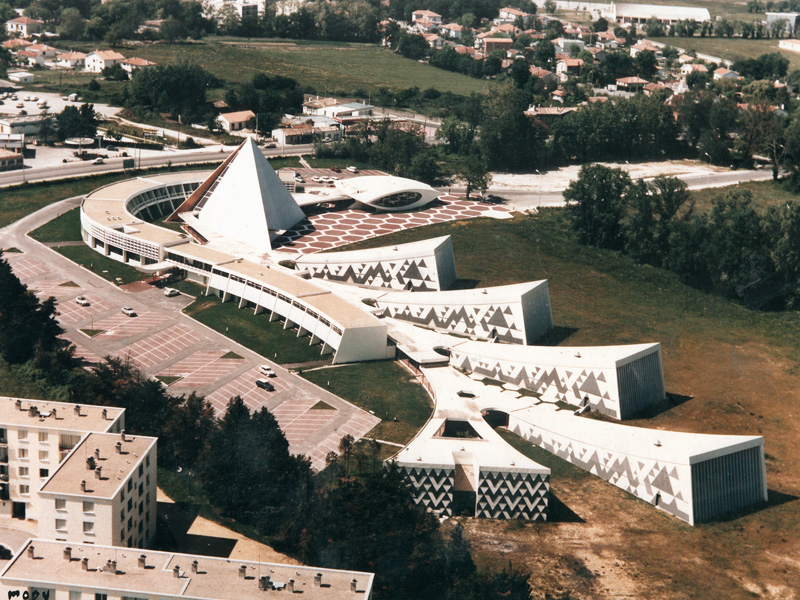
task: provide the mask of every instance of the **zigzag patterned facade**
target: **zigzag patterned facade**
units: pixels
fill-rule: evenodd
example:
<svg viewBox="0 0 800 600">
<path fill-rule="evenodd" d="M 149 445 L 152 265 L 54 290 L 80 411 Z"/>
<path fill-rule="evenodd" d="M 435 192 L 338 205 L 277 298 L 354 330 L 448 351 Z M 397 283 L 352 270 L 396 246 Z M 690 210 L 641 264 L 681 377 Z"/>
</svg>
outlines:
<svg viewBox="0 0 800 600">
<path fill-rule="evenodd" d="M 425 294 L 409 293 L 388 293 L 375 299 L 378 307 L 382 310 L 381 316 L 404 320 L 427 328 L 455 333 L 483 340 L 491 340 L 514 344 L 530 344 L 552 329 L 553 325 L 547 281 L 473 290 L 463 290 Z"/>
<path fill-rule="evenodd" d="M 415 491 L 414 500 L 417 505 L 422 504 L 430 511 L 443 516 L 452 516 L 452 507 L 455 472 L 453 466 L 416 466 L 405 464 L 398 464 L 399 471 L 407 477 L 409 482 Z"/>
<path fill-rule="evenodd" d="M 482 518 L 546 520 L 549 494 L 549 474 L 522 472 L 514 472 L 503 470 L 482 470 L 480 472 L 479 487 L 477 493 L 477 505 L 476 516 Z"/>
<path fill-rule="evenodd" d="M 763 438 L 745 438 L 741 435 L 738 441 L 719 440 L 717 448 L 688 457 L 664 452 L 664 458 L 654 458 L 643 442 L 633 455 L 615 449 L 616 440 L 627 435 L 622 429 L 631 429 L 622 425 L 601 424 L 616 430 L 594 438 L 594 442 L 581 440 L 579 434 L 564 426 L 558 431 L 552 431 L 535 423 L 536 419 L 526 417 L 524 411 L 519 415 L 511 413 L 508 428 L 530 442 L 693 525 L 766 500 L 766 484 L 763 451 Z M 704 436 L 700 434 L 679 434 L 641 429 L 638 434 L 649 432 L 652 436 L 650 447 L 661 445 L 656 435 L 682 436 L 681 445 L 689 448 L 701 438 L 729 438 L 732 436 Z M 706 476 L 706 472 L 713 471 L 721 460 L 728 468 L 725 473 Z"/>
<path fill-rule="evenodd" d="M 297 267 L 307 270 L 312 277 L 338 282 L 368 287 L 415 291 L 439 291 L 451 287 L 456 279 L 455 263 L 450 235 L 425 241 L 367 250 L 306 255 L 298 258 L 295 262 Z"/>
<path fill-rule="evenodd" d="M 462 371 L 477 374 L 538 393 L 545 399 L 581 406 L 588 403 L 593 410 L 622 420 L 665 397 L 659 344 L 611 348 L 603 355 L 592 349 L 529 347 L 523 350 L 507 349 L 494 344 L 468 342 L 451 347 L 450 365 Z"/>
</svg>

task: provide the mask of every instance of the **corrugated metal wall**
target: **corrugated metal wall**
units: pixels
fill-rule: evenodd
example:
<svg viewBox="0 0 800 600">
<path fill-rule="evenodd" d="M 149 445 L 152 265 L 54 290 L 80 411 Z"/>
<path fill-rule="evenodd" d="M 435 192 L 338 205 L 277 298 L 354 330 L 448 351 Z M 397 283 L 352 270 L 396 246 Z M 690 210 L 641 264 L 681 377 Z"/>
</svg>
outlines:
<svg viewBox="0 0 800 600">
<path fill-rule="evenodd" d="M 754 447 L 711 459 L 692 465 L 692 491 L 695 523 L 701 523 L 745 507 L 757 504 L 763 500 L 764 475 L 760 447 Z"/>
<path fill-rule="evenodd" d="M 664 385 L 661 367 L 660 352 L 656 351 L 617 368 L 617 374 L 620 403 L 619 418 L 624 419 L 663 399 L 665 395 Z"/>
</svg>

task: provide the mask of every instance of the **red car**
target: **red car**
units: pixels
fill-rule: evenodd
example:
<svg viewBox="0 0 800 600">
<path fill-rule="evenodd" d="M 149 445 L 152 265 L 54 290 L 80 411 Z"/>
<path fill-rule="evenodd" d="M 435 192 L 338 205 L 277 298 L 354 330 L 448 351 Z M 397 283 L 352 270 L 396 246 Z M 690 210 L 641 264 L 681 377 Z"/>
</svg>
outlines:
<svg viewBox="0 0 800 600">
<path fill-rule="evenodd" d="M 337 166 L 332 166 L 330 170 L 334 172 L 339 173 L 341 172 L 341 168 L 340 168 Z"/>
</svg>

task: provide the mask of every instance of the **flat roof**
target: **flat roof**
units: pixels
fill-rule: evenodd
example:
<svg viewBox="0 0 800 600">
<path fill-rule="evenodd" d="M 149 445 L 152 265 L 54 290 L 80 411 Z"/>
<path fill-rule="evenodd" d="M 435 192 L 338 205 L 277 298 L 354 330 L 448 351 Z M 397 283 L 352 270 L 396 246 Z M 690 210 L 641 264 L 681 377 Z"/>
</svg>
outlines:
<svg viewBox="0 0 800 600">
<path fill-rule="evenodd" d="M 591 368 L 607 369 L 626 364 L 636 359 L 660 350 L 660 343 L 652 343 L 610 346 L 584 347 L 575 347 L 525 346 L 472 341 L 451 344 L 452 351 L 478 356 L 487 360 L 495 360 L 519 363 L 549 365 L 580 369 Z"/>
<path fill-rule="evenodd" d="M 90 433 L 68 455 L 58 468 L 42 486 L 39 493 L 46 493 L 108 499 L 114 498 L 118 491 L 141 461 L 157 442 L 157 438 L 142 436 L 124 435 L 124 442 L 122 434 Z M 99 449 L 99 458 L 95 462 L 101 469 L 102 478 L 98 479 L 95 471 L 88 469 L 87 460 L 90 456 L 96 457 Z M 86 481 L 86 492 L 81 489 L 81 480 Z M 121 442 L 121 453 L 116 450 L 117 442 Z"/>
<path fill-rule="evenodd" d="M 116 423 L 126 410 L 121 408 L 58 402 L 30 399 L 23 399 L 1 396 L 0 401 L 0 425 L 9 426 L 38 428 L 52 430 L 64 430 L 83 433 L 90 432 L 105 432 Z M 39 413 L 31 414 L 30 407 L 36 407 Z M 80 415 L 76 411 L 76 407 L 80 407 Z M 18 400 L 22 411 L 17 407 Z M 106 417 L 102 416 L 105 409 Z"/>
<path fill-rule="evenodd" d="M 285 586 L 290 579 L 294 579 L 294 591 L 309 600 L 366 598 L 370 596 L 374 577 L 373 573 L 270 563 L 263 563 L 205 556 L 162 552 L 130 548 L 79 544 L 36 539 L 30 539 L 7 565 L 0 578 L 4 583 L 19 582 L 40 588 L 73 587 L 107 590 L 116 596 L 141 597 L 176 597 L 201 600 L 238 600 L 242 598 L 271 597 L 282 592 L 259 590 L 260 576 L 269 576 L 271 583 Z M 116 561 L 115 572 L 106 568 L 108 561 Z M 321 574 L 321 586 L 315 587 L 314 581 L 316 574 Z M 71 559 L 64 558 L 65 547 L 71 547 Z M 88 558 L 89 571 L 82 568 L 83 558 Z M 145 557 L 145 569 L 139 565 L 139 556 Z M 352 580 L 356 580 L 356 595 L 351 590 Z M 174 575 L 174 567 L 179 567 L 180 578 Z M 245 565 L 245 577 L 240 576 L 239 570 Z M 197 561 L 197 572 L 192 572 L 193 561 Z M 33 558 L 27 551 L 33 545 Z"/>
<path fill-rule="evenodd" d="M 410 258 L 416 258 L 433 254 L 439 247 L 450 240 L 450 235 L 413 242 L 362 250 L 318 253 L 302 256 L 294 261 L 298 264 L 337 263 L 363 263 L 390 260 L 398 260 Z"/>
<path fill-rule="evenodd" d="M 432 192 L 438 195 L 438 191 L 425 183 L 405 178 L 386 175 L 374 175 L 335 180 L 334 185 L 339 191 L 361 202 L 368 203 L 378 198 L 392 194 L 409 191 Z"/>
<path fill-rule="evenodd" d="M 517 303 L 522 301 L 524 295 L 540 288 L 547 288 L 547 279 L 538 281 L 483 288 L 478 288 L 462 290 L 451 290 L 423 292 L 403 291 L 389 292 L 378 295 L 375 299 L 379 304 L 384 303 L 432 306 L 430 305 L 464 306 L 491 305 Z"/>
</svg>

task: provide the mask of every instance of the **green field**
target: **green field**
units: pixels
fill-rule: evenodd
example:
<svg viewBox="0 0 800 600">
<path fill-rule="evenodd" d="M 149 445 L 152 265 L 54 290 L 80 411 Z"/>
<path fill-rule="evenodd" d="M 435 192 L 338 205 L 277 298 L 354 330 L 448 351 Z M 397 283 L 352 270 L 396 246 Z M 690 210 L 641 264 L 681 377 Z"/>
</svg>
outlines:
<svg viewBox="0 0 800 600">
<path fill-rule="evenodd" d="M 782 205 L 798 199 L 798 195 L 785 189 L 781 182 L 765 181 L 761 182 L 744 182 L 734 188 L 751 192 L 755 206 L 759 213 L 764 213 L 769 207 Z M 702 213 L 710 211 L 712 207 L 712 199 L 725 193 L 732 188 L 707 188 L 690 191 L 690 197 L 695 203 L 695 212 Z"/>
<path fill-rule="evenodd" d="M 163 65 L 185 58 L 199 64 L 226 81 L 242 83 L 248 81 L 257 73 L 290 77 L 298 80 L 301 86 L 311 86 L 319 93 L 351 95 L 358 87 L 373 95 L 381 86 L 397 90 L 416 86 L 423 90 L 430 87 L 459 94 L 483 91 L 485 82 L 459 74 L 446 71 L 408 59 L 375 45 L 335 43 L 312 43 L 300 41 L 240 39 L 234 40 L 210 39 L 196 44 L 159 44 L 135 49 L 136 55 Z"/>
<path fill-rule="evenodd" d="M 64 213 L 33 231 L 29 233 L 30 237 L 44 243 L 53 242 L 61 242 L 82 241 L 80 230 L 80 208 L 77 207 Z"/>
<path fill-rule="evenodd" d="M 764 54 L 778 52 L 789 60 L 789 71 L 800 68 L 800 54 L 778 48 L 778 39 L 759 39 L 723 38 L 710 37 L 702 38 L 697 36 L 692 38 L 675 38 L 665 37 L 648 39 L 681 48 L 687 51 L 694 51 L 733 61 L 749 58 L 756 58 Z"/>
<path fill-rule="evenodd" d="M 106 257 L 85 245 L 58 246 L 53 249 L 74 262 L 111 282 L 115 282 L 119 278 L 122 284 L 132 283 L 141 279 L 143 274 L 134 268 L 111 258 Z"/>
</svg>

